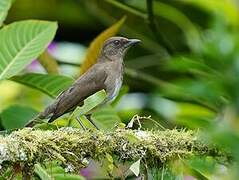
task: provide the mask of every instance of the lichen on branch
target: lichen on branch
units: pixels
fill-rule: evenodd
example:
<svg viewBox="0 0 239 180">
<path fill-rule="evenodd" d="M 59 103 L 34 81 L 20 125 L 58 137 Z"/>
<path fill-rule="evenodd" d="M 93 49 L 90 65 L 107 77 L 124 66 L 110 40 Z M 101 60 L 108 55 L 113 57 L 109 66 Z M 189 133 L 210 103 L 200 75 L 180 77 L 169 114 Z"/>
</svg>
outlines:
<svg viewBox="0 0 239 180">
<path fill-rule="evenodd" d="M 43 163 L 47 161 L 55 161 L 60 162 L 63 166 L 67 167 L 71 166 L 71 170 L 73 171 L 86 166 L 89 159 L 100 160 L 107 158 L 110 155 L 120 161 L 132 160 L 134 161 L 141 158 L 147 161 L 162 164 L 172 159 L 180 157 L 187 157 L 191 155 L 206 155 L 213 154 L 220 157 L 220 153 L 213 147 L 210 147 L 201 140 L 197 132 L 193 131 L 175 130 L 153 131 L 148 131 L 124 129 L 116 129 L 110 132 L 106 132 L 95 130 L 82 130 L 68 127 L 55 130 L 40 130 L 29 128 L 22 129 L 5 136 L 0 136 L 0 167 L 2 168 L 17 164 L 21 164 L 23 166 L 32 167 L 37 163 Z"/>
</svg>

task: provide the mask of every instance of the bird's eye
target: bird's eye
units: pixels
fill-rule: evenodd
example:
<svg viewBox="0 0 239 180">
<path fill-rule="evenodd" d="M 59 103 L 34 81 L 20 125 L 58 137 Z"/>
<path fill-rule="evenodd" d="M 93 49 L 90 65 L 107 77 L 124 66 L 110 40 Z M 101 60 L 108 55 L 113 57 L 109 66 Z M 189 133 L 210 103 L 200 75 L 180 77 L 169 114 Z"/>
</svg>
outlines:
<svg viewBox="0 0 239 180">
<path fill-rule="evenodd" d="M 119 43 L 119 40 L 115 40 L 114 43 L 114 45 L 119 45 L 120 41 Z"/>
</svg>

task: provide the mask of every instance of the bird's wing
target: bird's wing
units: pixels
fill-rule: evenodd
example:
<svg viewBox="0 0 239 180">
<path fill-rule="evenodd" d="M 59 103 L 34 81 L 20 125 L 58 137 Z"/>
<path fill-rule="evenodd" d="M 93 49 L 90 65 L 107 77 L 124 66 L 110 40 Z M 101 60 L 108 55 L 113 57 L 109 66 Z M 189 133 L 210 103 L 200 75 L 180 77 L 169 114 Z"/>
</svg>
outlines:
<svg viewBox="0 0 239 180">
<path fill-rule="evenodd" d="M 79 105 L 83 105 L 83 100 L 92 95 L 98 91 L 106 88 L 104 83 L 107 76 L 106 72 L 103 70 L 99 68 L 92 68 L 84 74 L 69 88 L 58 96 L 55 102 L 53 103 L 51 108 L 52 114 L 50 121 L 52 121 L 58 117 L 72 110 L 78 106 Z"/>
</svg>

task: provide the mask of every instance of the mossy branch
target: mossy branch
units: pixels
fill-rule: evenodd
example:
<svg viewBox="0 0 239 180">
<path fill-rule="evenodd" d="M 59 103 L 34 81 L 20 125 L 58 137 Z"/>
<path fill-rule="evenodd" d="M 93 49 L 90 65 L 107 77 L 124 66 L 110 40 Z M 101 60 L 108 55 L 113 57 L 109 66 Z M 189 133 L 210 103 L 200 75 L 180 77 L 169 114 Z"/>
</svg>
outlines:
<svg viewBox="0 0 239 180">
<path fill-rule="evenodd" d="M 17 164 L 23 167 L 31 168 L 37 163 L 42 163 L 48 161 L 56 160 L 66 167 L 70 165 L 73 170 L 77 170 L 82 167 L 86 166 L 89 159 L 100 160 L 107 158 L 109 155 L 114 157 L 120 161 L 144 159 L 147 162 L 154 162 L 148 164 L 161 165 L 172 159 L 186 157 L 193 155 L 212 155 L 217 157 L 224 156 L 215 148 L 204 143 L 197 132 L 193 131 L 175 130 L 153 131 L 148 131 L 124 129 L 117 129 L 112 132 L 106 132 L 94 130 L 87 130 L 85 131 L 68 127 L 50 131 L 39 130 L 28 128 L 21 129 L 5 136 L 0 136 L 0 164 L 3 172 L 5 166 L 6 167 L 13 166 Z"/>
</svg>

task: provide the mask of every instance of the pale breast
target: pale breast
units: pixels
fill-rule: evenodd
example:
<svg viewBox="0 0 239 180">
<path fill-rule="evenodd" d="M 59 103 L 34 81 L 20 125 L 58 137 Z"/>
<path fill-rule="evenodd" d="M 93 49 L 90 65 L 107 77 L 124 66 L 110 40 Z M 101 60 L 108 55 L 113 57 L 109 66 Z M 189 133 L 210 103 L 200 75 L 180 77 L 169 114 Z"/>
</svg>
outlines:
<svg viewBox="0 0 239 180">
<path fill-rule="evenodd" d="M 115 99 L 117 96 L 122 85 L 122 79 L 121 78 L 117 78 L 115 82 L 115 88 L 112 94 L 111 95 L 110 101 L 111 99 L 111 101 Z"/>
<path fill-rule="evenodd" d="M 108 77 L 106 80 L 106 85 L 107 97 L 105 101 L 108 102 L 110 102 L 114 100 L 117 96 L 122 85 L 123 75 L 123 67 L 122 63 L 118 62 L 120 63 L 113 63 L 110 65 L 110 69 L 107 71 Z"/>
</svg>

